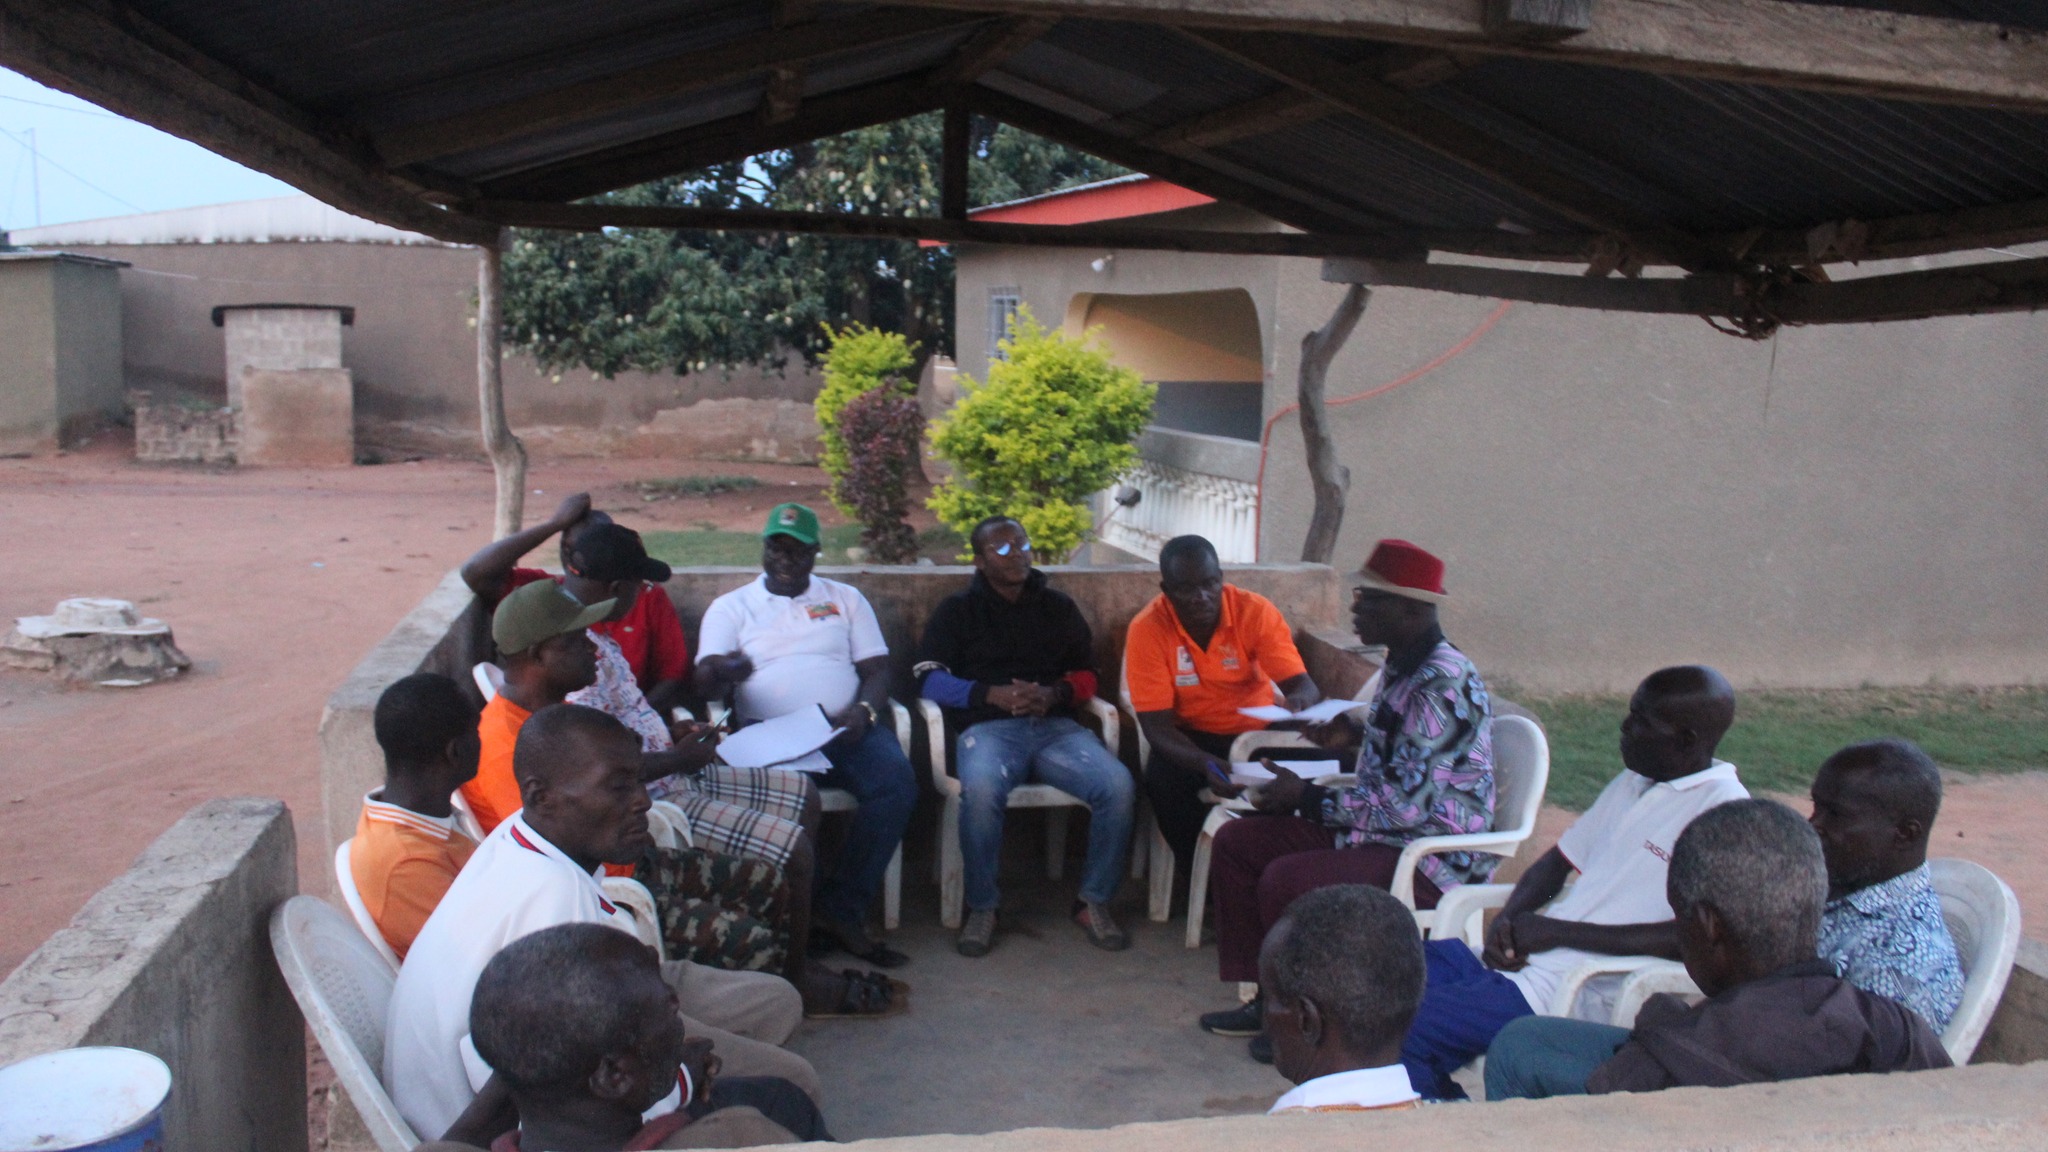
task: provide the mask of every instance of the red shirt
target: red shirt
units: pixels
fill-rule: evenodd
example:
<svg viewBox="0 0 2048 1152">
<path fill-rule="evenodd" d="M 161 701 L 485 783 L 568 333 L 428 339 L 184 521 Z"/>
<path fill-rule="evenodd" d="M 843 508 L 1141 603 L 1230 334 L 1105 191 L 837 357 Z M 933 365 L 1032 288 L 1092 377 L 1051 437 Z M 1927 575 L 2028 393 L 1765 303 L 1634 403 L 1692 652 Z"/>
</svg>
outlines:
<svg viewBox="0 0 2048 1152">
<path fill-rule="evenodd" d="M 634 606 L 622 620 L 594 625 L 590 630 L 606 636 L 618 643 L 643 692 L 660 682 L 686 678 L 690 664 L 687 642 L 678 616 L 664 589 L 646 585 Z M 514 568 L 499 599 L 521 586 L 545 578 L 562 579 L 538 569 Z"/>
</svg>

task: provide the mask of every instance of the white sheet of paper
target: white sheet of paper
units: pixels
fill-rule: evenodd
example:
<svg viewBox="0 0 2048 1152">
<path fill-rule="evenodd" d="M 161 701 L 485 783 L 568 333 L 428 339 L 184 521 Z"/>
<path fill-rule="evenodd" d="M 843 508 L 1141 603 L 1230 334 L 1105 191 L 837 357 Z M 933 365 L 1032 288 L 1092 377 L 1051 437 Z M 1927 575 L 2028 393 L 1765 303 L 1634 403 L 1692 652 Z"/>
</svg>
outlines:
<svg viewBox="0 0 2048 1152">
<path fill-rule="evenodd" d="M 815 750 L 792 760 L 769 765 L 773 770 L 813 773 L 825 773 L 831 770 L 832 764 L 821 750 Z"/>
<path fill-rule="evenodd" d="M 1274 760 L 1304 780 L 1311 780 L 1342 771 L 1341 761 L 1335 760 L 1299 761 L 1287 760 Z M 1248 786 L 1256 786 L 1271 782 L 1276 777 L 1259 762 L 1233 762 L 1231 776 L 1232 783 Z"/>
<path fill-rule="evenodd" d="M 1317 723 L 1327 722 L 1337 716 L 1364 706 L 1363 702 L 1338 698 L 1325 700 L 1299 712 L 1293 712 L 1280 705 L 1267 705 L 1239 708 L 1241 714 L 1270 723 L 1290 720 Z"/>
<path fill-rule="evenodd" d="M 785 764 L 818 750 L 845 730 L 833 727 L 821 708 L 815 707 L 752 725 L 728 736 L 718 746 L 719 757 L 727 764 L 737 767 L 762 767 Z"/>
</svg>

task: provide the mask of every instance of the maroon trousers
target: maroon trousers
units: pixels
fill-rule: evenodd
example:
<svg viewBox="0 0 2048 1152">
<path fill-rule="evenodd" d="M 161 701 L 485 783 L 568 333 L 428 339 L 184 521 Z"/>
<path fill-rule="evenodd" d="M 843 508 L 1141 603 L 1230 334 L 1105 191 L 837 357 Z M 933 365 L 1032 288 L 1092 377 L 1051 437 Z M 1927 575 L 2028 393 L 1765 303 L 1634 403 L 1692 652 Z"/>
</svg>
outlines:
<svg viewBox="0 0 2048 1152">
<path fill-rule="evenodd" d="M 1316 888 L 1340 884 L 1366 884 L 1389 890 L 1401 849 L 1375 844 L 1333 849 L 1334 831 L 1300 817 L 1248 814 L 1220 826 L 1212 844 L 1210 888 L 1217 918 L 1219 978 L 1226 982 L 1257 982 L 1258 954 L 1267 932 L 1297 897 Z M 1418 874 L 1415 880 L 1415 902 L 1421 909 L 1433 909 L 1442 893 L 1430 880 Z"/>
</svg>

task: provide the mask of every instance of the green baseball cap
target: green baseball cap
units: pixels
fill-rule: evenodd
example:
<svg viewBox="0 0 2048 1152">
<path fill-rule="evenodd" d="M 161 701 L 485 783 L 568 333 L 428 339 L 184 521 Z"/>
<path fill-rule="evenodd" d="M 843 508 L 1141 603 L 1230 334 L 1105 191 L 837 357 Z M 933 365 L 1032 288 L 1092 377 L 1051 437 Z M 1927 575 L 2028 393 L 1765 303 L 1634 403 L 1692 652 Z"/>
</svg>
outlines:
<svg viewBox="0 0 2048 1152">
<path fill-rule="evenodd" d="M 770 510 L 762 534 L 763 539 L 776 535 L 787 535 L 804 543 L 816 546 L 820 544 L 819 524 L 815 512 L 806 506 L 796 503 L 783 503 Z"/>
<path fill-rule="evenodd" d="M 492 638 L 501 653 L 509 655 L 526 651 L 546 639 L 584 629 L 607 618 L 617 601 L 610 599 L 585 607 L 553 579 L 540 579 L 522 586 L 511 593 L 498 606 L 492 618 Z"/>
</svg>

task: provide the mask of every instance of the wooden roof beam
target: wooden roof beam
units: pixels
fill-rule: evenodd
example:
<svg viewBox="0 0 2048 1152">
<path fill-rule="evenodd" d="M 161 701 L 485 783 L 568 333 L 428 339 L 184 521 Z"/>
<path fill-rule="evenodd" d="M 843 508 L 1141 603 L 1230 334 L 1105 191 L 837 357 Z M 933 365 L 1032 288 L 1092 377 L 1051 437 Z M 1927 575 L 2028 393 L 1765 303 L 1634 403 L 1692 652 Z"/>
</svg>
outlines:
<svg viewBox="0 0 2048 1152">
<path fill-rule="evenodd" d="M 991 24 L 976 33 L 957 49 L 953 57 L 934 72 L 930 80 L 931 86 L 944 88 L 970 84 L 1049 32 L 1058 22 L 1057 18 L 1037 17 L 1017 17 Z"/>
<path fill-rule="evenodd" d="M 402 167 L 586 121 L 626 109 L 838 53 L 853 51 L 980 22 L 981 17 L 913 9 L 882 9 L 857 16 L 781 27 L 601 78 L 567 86 L 466 113 L 382 132 L 375 137 L 375 147 L 388 165 Z"/>
<path fill-rule="evenodd" d="M 129 12 L 109 4 L 38 0 L 0 0 L 0 63 L 47 85 L 190 141 L 237 162 L 273 176 L 342 209 L 376 221 L 455 243 L 484 244 L 495 241 L 496 227 L 442 209 L 413 194 L 381 170 L 348 137 Z"/>
<path fill-rule="evenodd" d="M 1207 149 L 1322 119 L 1338 111 L 1329 102 L 1290 87 L 1283 87 L 1280 91 L 1194 117 L 1156 130 L 1139 139 L 1144 146 L 1177 153 Z"/>
<path fill-rule="evenodd" d="M 1437 0 L 911 0 L 922 5 L 960 10 L 1158 23 L 1232 30 L 1284 31 L 1441 47 L 1851 95 L 2037 111 L 2048 110 L 2048 34 L 1989 23 L 1774 0 L 1596 0 L 1584 31 L 1552 42 L 1496 35 L 1486 26 L 1481 3 Z"/>
</svg>

